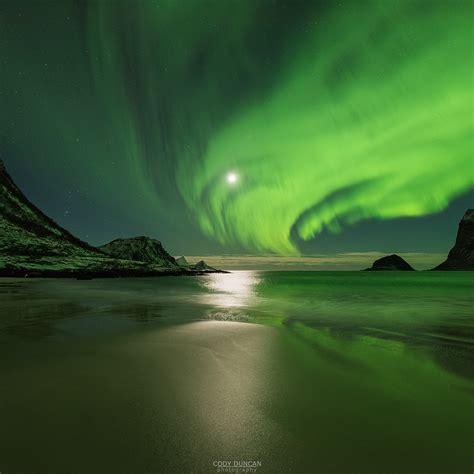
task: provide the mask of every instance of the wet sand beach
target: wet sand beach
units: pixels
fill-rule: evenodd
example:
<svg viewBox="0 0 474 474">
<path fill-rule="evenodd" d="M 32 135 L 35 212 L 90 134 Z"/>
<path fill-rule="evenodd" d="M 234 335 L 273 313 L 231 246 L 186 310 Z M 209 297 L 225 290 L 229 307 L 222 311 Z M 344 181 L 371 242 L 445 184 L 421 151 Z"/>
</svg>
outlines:
<svg viewBox="0 0 474 474">
<path fill-rule="evenodd" d="M 384 325 L 382 315 L 370 326 L 367 320 L 376 309 L 353 294 L 348 298 L 365 313 L 336 317 L 333 296 L 319 297 L 321 307 L 293 296 L 306 286 L 302 279 L 285 290 L 290 280 L 278 275 L 242 272 L 230 283 L 223 274 L 201 282 L 185 279 L 130 281 L 55 282 L 47 280 L 30 283 L 16 280 L 2 281 L 2 324 L 0 332 L 2 390 L 0 396 L 0 470 L 5 473 L 16 472 L 217 472 L 216 462 L 258 462 L 258 472 L 467 472 L 471 461 L 472 419 L 472 382 L 468 374 L 468 295 L 461 301 L 462 285 L 457 281 L 458 297 L 447 310 L 458 333 L 444 336 L 451 342 L 434 345 L 445 322 L 441 314 L 421 324 L 424 313 L 418 308 L 418 323 L 392 331 Z M 439 309 L 446 303 L 438 291 L 435 303 Z M 419 297 L 426 299 L 422 283 L 418 281 Z M 389 315 L 391 302 L 385 298 L 385 308 Z M 346 310 L 340 294 L 337 306 Z M 271 295 L 275 289 L 285 301 Z"/>
</svg>

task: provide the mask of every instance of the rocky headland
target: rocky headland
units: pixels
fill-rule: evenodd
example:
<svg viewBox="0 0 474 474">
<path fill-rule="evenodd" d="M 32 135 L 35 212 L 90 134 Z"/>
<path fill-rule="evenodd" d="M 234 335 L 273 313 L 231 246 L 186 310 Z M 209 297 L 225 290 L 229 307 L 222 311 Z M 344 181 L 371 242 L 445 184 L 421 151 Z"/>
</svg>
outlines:
<svg viewBox="0 0 474 474">
<path fill-rule="evenodd" d="M 474 209 L 468 209 L 459 223 L 457 235 L 454 247 L 450 251 L 446 260 L 436 267 L 430 270 L 437 271 L 474 271 Z M 412 271 L 416 270 L 397 254 L 393 254 L 376 260 L 370 268 L 365 269 L 365 271 Z"/>
<path fill-rule="evenodd" d="M 446 260 L 432 270 L 439 271 L 474 271 L 474 209 L 468 209 L 459 223 L 457 235 L 454 247 L 450 251 Z"/>
<path fill-rule="evenodd" d="M 5 169 L 4 163 L 0 160 L 0 276 L 17 277 L 71 277 L 82 278 L 105 277 L 157 276 L 176 275 L 196 275 L 220 271 L 201 263 L 185 267 L 178 264 L 157 240 L 145 237 L 137 237 L 129 239 L 117 239 L 99 248 L 94 247 L 76 237 L 60 226 L 29 201 L 16 185 Z"/>
</svg>

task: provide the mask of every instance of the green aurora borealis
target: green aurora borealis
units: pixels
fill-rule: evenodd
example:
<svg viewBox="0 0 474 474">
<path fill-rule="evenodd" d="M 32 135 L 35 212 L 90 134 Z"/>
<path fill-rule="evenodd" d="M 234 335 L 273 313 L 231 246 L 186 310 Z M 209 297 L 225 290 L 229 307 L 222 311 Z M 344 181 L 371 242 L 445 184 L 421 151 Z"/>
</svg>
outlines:
<svg viewBox="0 0 474 474">
<path fill-rule="evenodd" d="M 216 240 L 224 247 L 285 254 L 298 253 L 303 241 L 312 240 L 316 250 L 320 232 L 343 232 L 359 222 L 423 216 L 440 211 L 474 187 L 474 155 L 472 2 L 421 1 L 289 2 L 264 0 L 118 1 L 8 1 L 1 7 L 2 101 L 2 157 L 28 182 L 64 181 L 63 193 L 76 182 L 88 183 L 83 212 L 70 226 L 76 231 L 105 218 L 86 219 L 86 210 L 122 217 L 112 230 L 117 234 L 139 230 L 167 238 L 187 232 L 192 241 L 201 232 L 209 238 L 207 248 Z M 53 194 L 40 203 L 55 215 L 61 214 Z M 239 176 L 238 182 L 230 186 L 225 177 L 231 170 Z M 27 166 L 39 171 L 26 173 Z M 98 233 L 92 240 L 106 236 Z"/>
</svg>

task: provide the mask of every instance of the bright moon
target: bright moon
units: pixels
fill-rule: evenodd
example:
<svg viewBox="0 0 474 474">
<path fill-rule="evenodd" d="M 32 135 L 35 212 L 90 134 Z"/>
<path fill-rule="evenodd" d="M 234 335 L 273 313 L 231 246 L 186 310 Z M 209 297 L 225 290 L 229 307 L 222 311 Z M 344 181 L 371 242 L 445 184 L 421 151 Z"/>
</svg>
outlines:
<svg viewBox="0 0 474 474">
<path fill-rule="evenodd" d="M 234 183 L 238 180 L 238 176 L 235 173 L 231 172 L 232 173 L 228 173 L 226 178 L 228 182 L 229 183 L 233 184 Z"/>
</svg>

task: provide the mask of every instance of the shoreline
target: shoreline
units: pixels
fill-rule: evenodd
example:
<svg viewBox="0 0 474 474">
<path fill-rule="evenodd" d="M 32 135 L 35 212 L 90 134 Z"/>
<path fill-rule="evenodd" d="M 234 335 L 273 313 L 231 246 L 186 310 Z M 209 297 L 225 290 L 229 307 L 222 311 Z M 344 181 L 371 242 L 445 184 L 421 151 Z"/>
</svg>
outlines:
<svg viewBox="0 0 474 474">
<path fill-rule="evenodd" d="M 77 270 L 46 270 L 8 269 L 0 269 L 0 278 L 61 278 L 85 280 L 100 278 L 108 279 L 109 278 L 133 278 L 156 277 L 179 276 L 199 276 L 218 273 L 232 273 L 224 270 L 212 270 L 207 271 L 199 270 L 153 270 L 149 271 L 143 270 L 99 270 L 95 271 Z"/>
<path fill-rule="evenodd" d="M 372 272 L 367 272 L 363 270 L 340 270 L 302 269 L 294 269 L 276 270 L 272 268 L 262 268 L 260 269 L 246 269 L 224 270 L 205 271 L 199 270 L 186 270 L 180 271 L 174 270 L 152 271 L 110 271 L 106 270 L 102 271 L 93 271 L 73 270 L 69 271 L 65 270 L 58 271 L 54 270 L 47 270 L 43 271 L 19 269 L 13 270 L 0 269 L 0 279 L 23 279 L 27 278 L 34 279 L 75 279 L 80 280 L 103 279 L 138 278 L 173 277 L 186 276 L 190 277 L 199 276 L 204 276 L 210 274 L 230 274 L 238 272 L 265 272 L 288 273 L 332 273 L 349 274 L 353 273 L 382 275 L 393 274 L 404 274 L 408 276 L 415 274 L 449 274 L 474 273 L 469 270 L 442 270 L 432 271 L 432 269 L 409 272 L 385 270 Z"/>
</svg>

